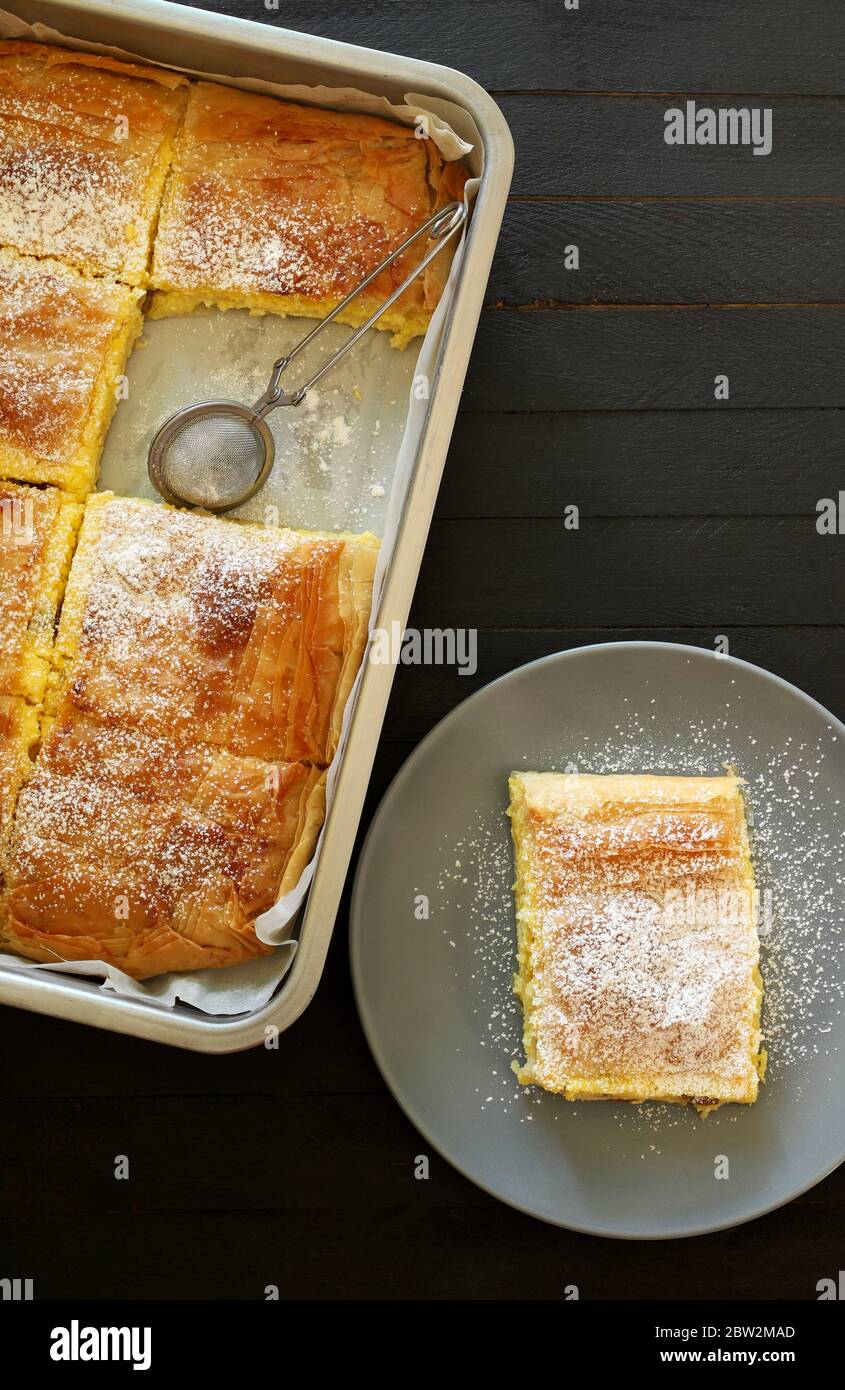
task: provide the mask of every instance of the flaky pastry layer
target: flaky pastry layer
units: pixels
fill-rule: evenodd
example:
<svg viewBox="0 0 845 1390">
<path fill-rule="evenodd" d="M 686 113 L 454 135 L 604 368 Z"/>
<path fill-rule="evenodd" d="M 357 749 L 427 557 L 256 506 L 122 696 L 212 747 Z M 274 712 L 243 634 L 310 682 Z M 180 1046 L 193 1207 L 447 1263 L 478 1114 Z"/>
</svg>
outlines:
<svg viewBox="0 0 845 1390">
<path fill-rule="evenodd" d="M 142 328 L 140 304 L 144 292 L 103 279 L 88 278 L 58 262 L 20 257 L 14 251 L 0 250 L 0 477 L 56 486 L 80 494 L 94 486 L 106 432 L 117 404 L 117 388 L 130 349 Z"/>
<path fill-rule="evenodd" d="M 31 255 L 55 257 L 92 275 L 108 275 L 138 286 L 146 282 L 151 243 L 176 130 L 187 100 L 188 80 L 163 69 L 123 63 L 113 58 L 17 40 L 0 40 L 0 244 Z"/>
<path fill-rule="evenodd" d="M 238 757 L 208 745 L 179 744 L 132 729 L 113 729 L 70 712 L 51 726 L 33 774 L 19 795 L 9 859 L 4 945 L 35 962 L 101 960 L 140 980 L 165 972 L 235 965 L 271 951 L 255 935 L 253 921 L 294 884 L 313 853 L 325 810 L 325 773 L 317 768 Z"/>
<path fill-rule="evenodd" d="M 393 249 L 440 206 L 462 194 L 467 173 L 460 164 L 444 163 L 434 143 L 411 128 L 370 116 L 308 107 L 212 83 L 194 84 L 162 207 L 151 280 L 156 291 L 152 315 L 185 313 L 204 305 L 323 318 Z M 393 332 L 397 347 L 424 332 L 440 297 L 451 257 L 445 249 L 421 279 L 408 290 L 378 325 Z M 380 276 L 368 292 L 341 319 L 357 325 L 398 286 L 424 253 L 420 244 Z"/>
<path fill-rule="evenodd" d="M 213 743 L 236 755 L 328 765 L 335 753 L 344 710 L 366 647 L 378 542 L 373 536 L 291 531 L 217 519 L 103 492 L 89 499 L 66 595 L 55 649 L 56 671 L 47 700 L 51 716 L 65 706 L 117 727 L 134 726 L 175 739 Z"/>
<path fill-rule="evenodd" d="M 523 1006 L 526 1061 L 517 1071 L 520 1080 L 575 1099 L 691 1102 L 705 1112 L 726 1101 L 754 1102 L 764 1061 L 760 1046 L 761 986 L 756 897 L 740 783 L 736 777 L 593 776 L 528 772 L 512 774 L 510 810 L 516 861 L 518 964 L 515 987 Z"/>
<path fill-rule="evenodd" d="M 81 505 L 52 488 L 35 488 L 13 483 L 0 483 L 0 696 L 19 696 L 32 703 L 40 702 L 47 684 L 53 645 L 55 620 L 68 574 L 73 546 L 82 514 Z"/>
<path fill-rule="evenodd" d="M 19 793 L 8 859 L 3 936 L 5 948 L 37 962 L 102 960 L 141 980 L 160 973 L 239 964 L 267 951 L 255 933 L 254 920 L 295 885 L 312 856 L 325 812 L 326 767 L 335 752 L 342 716 L 366 644 L 377 544 L 373 538 L 290 532 L 233 522 L 100 493 L 88 501 L 63 605 L 34 772 Z"/>
<path fill-rule="evenodd" d="M 8 840 L 15 804 L 20 788 L 33 769 L 30 752 L 37 742 L 39 730 L 37 710 L 19 698 L 0 695 L 0 904 L 1 908 L 8 861 Z M 2 927 L 3 913 L 0 909 L 0 940 L 2 940 Z"/>
</svg>

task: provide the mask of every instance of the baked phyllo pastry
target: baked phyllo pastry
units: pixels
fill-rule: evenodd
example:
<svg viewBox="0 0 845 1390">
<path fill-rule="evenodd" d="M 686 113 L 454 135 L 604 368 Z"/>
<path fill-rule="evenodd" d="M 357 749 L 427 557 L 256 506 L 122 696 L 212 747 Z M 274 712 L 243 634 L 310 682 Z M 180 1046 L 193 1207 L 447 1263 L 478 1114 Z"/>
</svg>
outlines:
<svg viewBox="0 0 845 1390">
<path fill-rule="evenodd" d="M 0 243 L 31 255 L 56 257 L 90 274 L 107 275 L 136 285 L 145 283 L 151 243 L 175 133 L 187 99 L 188 83 L 184 77 L 169 71 L 122 63 L 112 58 L 16 40 L 0 41 Z"/>
<path fill-rule="evenodd" d="M 0 477 L 55 485 L 69 492 L 84 492 L 94 485 L 105 437 L 117 400 L 128 351 L 141 330 L 140 291 L 103 279 L 88 278 L 58 262 L 18 256 L 14 251 L 0 250 Z"/>
<path fill-rule="evenodd" d="M 6 888 L 5 947 L 36 962 L 101 960 L 140 980 L 163 972 L 235 965 L 269 952 L 255 934 L 253 920 L 294 884 L 313 853 L 324 814 L 326 773 L 314 767 L 236 757 L 220 748 L 154 738 L 136 729 L 117 729 L 90 721 L 72 711 L 51 727 L 32 776 L 20 793 L 13 832 Z"/>
<path fill-rule="evenodd" d="M 740 783 L 735 776 L 707 777 L 563 775 L 525 771 L 510 777 L 510 813 L 515 850 L 518 963 L 515 987 L 523 1007 L 526 1062 L 517 1071 L 518 1079 L 575 1100 L 606 1099 L 692 1103 L 704 1112 L 726 1102 L 754 1102 L 765 1057 L 760 1048 L 761 979 L 758 966 L 757 901 Z"/>
<path fill-rule="evenodd" d="M 298 532 L 229 521 L 102 493 L 89 499 L 63 607 L 56 645 L 56 678 L 47 700 L 51 715 L 64 706 L 118 728 L 137 726 L 152 734 L 187 742 L 204 741 L 238 756 L 327 765 L 335 753 L 344 709 L 365 651 L 378 543 L 373 536 Z"/>
<path fill-rule="evenodd" d="M 72 550 L 82 512 L 81 505 L 53 488 L 35 488 L 12 483 L 0 483 L 0 696 L 19 696 L 35 704 L 42 698 L 49 674 L 55 622 L 70 565 Z"/>
<path fill-rule="evenodd" d="M 417 130 L 375 117 L 304 106 L 218 84 L 199 82 L 193 86 L 166 190 L 154 252 L 152 283 L 156 290 L 152 315 L 185 314 L 205 305 L 322 318 L 437 208 L 462 195 L 467 172 L 459 162 L 445 163 L 432 139 L 419 139 Z M 450 254 L 446 249 L 377 325 L 392 332 L 397 347 L 425 332 L 448 274 Z M 420 243 L 384 273 L 342 318 L 347 323 L 361 324 L 423 257 Z"/>
<path fill-rule="evenodd" d="M 32 771 L 31 751 L 38 740 L 39 724 L 37 710 L 19 698 L 0 695 L 0 950 L 4 949 L 2 894 L 7 866 L 8 838 L 16 800 L 21 786 Z"/>
</svg>

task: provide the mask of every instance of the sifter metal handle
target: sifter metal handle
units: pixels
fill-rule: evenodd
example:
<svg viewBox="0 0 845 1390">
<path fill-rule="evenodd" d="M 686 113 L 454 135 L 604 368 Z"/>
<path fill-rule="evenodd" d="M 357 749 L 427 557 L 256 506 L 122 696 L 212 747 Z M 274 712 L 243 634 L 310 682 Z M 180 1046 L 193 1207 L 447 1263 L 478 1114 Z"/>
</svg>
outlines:
<svg viewBox="0 0 845 1390">
<path fill-rule="evenodd" d="M 404 240 L 324 319 L 309 332 L 292 351 L 275 362 L 268 388 L 253 408 L 255 415 L 262 418 L 278 407 L 286 405 L 299 405 L 308 391 L 327 375 L 396 301 L 419 277 L 452 237 L 466 222 L 467 210 L 464 203 L 454 201 L 444 206 Z M 426 254 L 418 266 L 384 302 L 347 340 L 342 346 L 306 383 L 291 394 L 285 392 L 281 385 L 282 375 L 290 364 L 303 350 L 398 258 L 427 233 L 435 244 Z"/>
</svg>

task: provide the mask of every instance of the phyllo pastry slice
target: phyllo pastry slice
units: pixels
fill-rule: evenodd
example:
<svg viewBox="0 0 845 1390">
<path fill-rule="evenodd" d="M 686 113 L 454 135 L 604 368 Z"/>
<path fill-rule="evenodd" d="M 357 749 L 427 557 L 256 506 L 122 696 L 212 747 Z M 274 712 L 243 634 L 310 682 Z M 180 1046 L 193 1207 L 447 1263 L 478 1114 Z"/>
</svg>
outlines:
<svg viewBox="0 0 845 1390">
<path fill-rule="evenodd" d="M 63 608 L 56 648 L 56 677 L 47 702 L 52 714 L 62 705 L 118 727 L 135 726 L 176 740 L 210 742 L 240 756 L 328 765 L 335 753 L 344 710 L 366 647 L 378 542 L 372 536 L 292 531 L 222 520 L 104 493 L 89 499 Z"/>
<path fill-rule="evenodd" d="M 39 724 L 37 711 L 21 699 L 0 695 L 0 949 L 2 949 L 3 923 L 5 914 L 3 902 L 6 873 L 8 865 L 8 839 L 14 810 L 19 790 L 32 771 L 31 754 L 39 737 Z"/>
<path fill-rule="evenodd" d="M 432 139 L 420 138 L 417 129 L 371 116 L 304 106 L 218 84 L 199 82 L 193 87 L 165 195 L 153 261 L 154 315 L 187 313 L 203 305 L 322 318 L 437 208 L 462 195 L 467 173 L 461 162 L 445 163 Z M 446 249 L 377 325 L 392 332 L 398 347 L 425 331 L 439 299 L 451 256 Z M 420 243 L 382 275 L 343 317 L 344 322 L 360 324 L 401 282 L 424 255 Z"/>
<path fill-rule="evenodd" d="M 758 966 L 757 901 L 740 783 L 737 777 L 605 776 L 513 773 L 510 810 L 515 850 L 518 963 L 515 987 L 523 1006 L 526 1062 L 517 1072 L 519 1079 L 573 1099 L 691 1102 L 704 1112 L 724 1102 L 754 1102 L 764 1059 L 760 1046 L 761 979 Z"/>
<path fill-rule="evenodd" d="M 160 973 L 235 965 L 269 953 L 254 931 L 254 920 L 295 884 L 313 852 L 325 812 L 325 773 L 313 767 L 240 758 L 208 745 L 175 744 L 132 729 L 115 730 L 80 717 L 51 723 L 32 777 L 19 796 L 9 861 L 5 947 L 37 962 L 101 960 L 140 980 Z"/>
<path fill-rule="evenodd" d="M 145 284 L 153 233 L 176 132 L 187 98 L 187 79 L 167 70 L 125 63 L 112 58 L 17 40 L 0 41 L 0 244 L 40 257 L 55 257 L 91 275 L 107 275 L 135 285 Z"/>
<path fill-rule="evenodd" d="M 35 488 L 12 483 L 0 483 L 0 696 L 19 696 L 35 704 L 41 700 L 47 683 L 54 637 L 54 625 L 70 564 L 72 550 L 82 513 L 81 505 L 52 488 Z"/>
<path fill-rule="evenodd" d="M 22 257 L 10 250 L 0 250 L 0 478 L 54 485 L 72 493 L 84 493 L 93 487 L 108 426 L 115 410 L 127 355 L 142 326 L 140 303 L 144 292 L 111 281 L 86 277 L 58 262 Z"/>
</svg>

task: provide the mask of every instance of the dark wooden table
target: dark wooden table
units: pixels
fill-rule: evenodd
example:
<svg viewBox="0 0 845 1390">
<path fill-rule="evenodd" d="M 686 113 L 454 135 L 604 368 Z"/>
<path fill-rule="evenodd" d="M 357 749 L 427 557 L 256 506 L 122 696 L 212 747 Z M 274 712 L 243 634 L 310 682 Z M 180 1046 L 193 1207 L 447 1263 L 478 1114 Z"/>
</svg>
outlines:
<svg viewBox="0 0 845 1390">
<path fill-rule="evenodd" d="M 364 823 L 413 744 L 471 690 L 530 658 L 598 640 L 644 636 L 711 646 L 724 633 L 733 653 L 786 676 L 843 718 L 843 538 L 817 534 L 816 503 L 845 487 L 845 5 L 832 0 L 583 0 L 574 12 L 562 0 L 282 1 L 220 0 L 210 8 L 439 61 L 467 71 L 496 95 L 515 133 L 515 182 L 413 614 L 414 626 L 477 626 L 480 670 L 472 680 L 444 668 L 399 669 Z M 0 1011 L 3 1113 L 0 1222 L 4 1270 L 35 1278 L 37 1297 L 259 1298 L 274 1283 L 283 1297 L 555 1298 L 576 1282 L 583 1298 L 814 1298 L 816 1282 L 842 1267 L 845 1168 L 787 1208 L 731 1232 L 684 1242 L 619 1244 L 552 1229 L 494 1202 L 432 1155 L 430 1181 L 414 1180 L 414 1157 L 427 1149 L 385 1089 L 361 1034 L 350 989 L 345 904 L 318 997 L 278 1047 L 220 1059 L 197 1057 L 7 1009 Z M 707 106 L 767 106 L 773 111 L 773 153 L 757 158 L 746 148 L 669 148 L 663 141 L 663 112 L 689 97 Z M 580 270 L 564 269 L 563 246 L 579 245 Z M 564 529 L 564 507 L 580 506 L 580 531 Z M 729 376 L 730 401 L 713 399 L 716 375 Z M 129 1156 L 130 1180 L 114 1180 L 116 1155 Z"/>
</svg>

